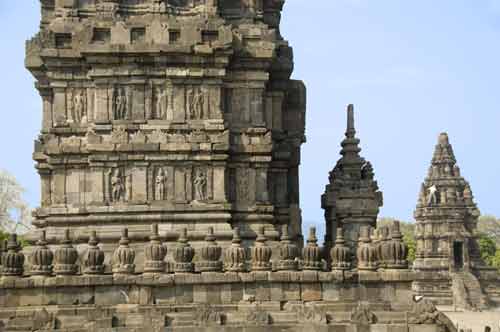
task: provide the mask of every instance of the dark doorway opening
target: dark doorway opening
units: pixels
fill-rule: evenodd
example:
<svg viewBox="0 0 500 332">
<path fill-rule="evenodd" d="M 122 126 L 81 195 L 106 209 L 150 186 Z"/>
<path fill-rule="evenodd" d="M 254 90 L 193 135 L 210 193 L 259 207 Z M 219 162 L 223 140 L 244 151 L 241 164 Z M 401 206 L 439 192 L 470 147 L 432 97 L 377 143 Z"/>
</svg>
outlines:
<svg viewBox="0 0 500 332">
<path fill-rule="evenodd" d="M 464 265 L 463 254 L 463 242 L 454 242 L 453 248 L 454 258 L 455 268 L 460 269 L 462 269 Z"/>
</svg>

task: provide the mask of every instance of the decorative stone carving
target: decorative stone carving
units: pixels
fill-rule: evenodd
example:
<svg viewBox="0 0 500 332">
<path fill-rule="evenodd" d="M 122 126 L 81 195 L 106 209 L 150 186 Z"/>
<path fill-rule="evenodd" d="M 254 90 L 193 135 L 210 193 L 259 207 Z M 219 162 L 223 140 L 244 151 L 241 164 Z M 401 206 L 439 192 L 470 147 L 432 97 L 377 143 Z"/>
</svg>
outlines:
<svg viewBox="0 0 500 332">
<path fill-rule="evenodd" d="M 169 84 L 164 85 L 166 86 L 161 86 L 156 88 L 155 93 L 156 102 L 155 103 L 155 118 L 163 120 L 171 120 L 173 116 L 174 101 L 173 94 L 173 88 Z"/>
<path fill-rule="evenodd" d="M 2 269 L 1 271 L 3 276 L 22 276 L 24 269 L 24 262 L 25 258 L 24 255 L 20 250 L 20 246 L 17 240 L 17 234 L 10 234 L 9 239 L 6 244 L 6 252 L 3 251 L 1 261 L 2 265 Z"/>
<path fill-rule="evenodd" d="M 305 305 L 297 308 L 296 312 L 298 321 L 301 323 L 308 323 L 312 324 L 325 325 L 329 323 L 328 315 L 324 311 L 319 308 L 315 306 L 305 306 Z"/>
<path fill-rule="evenodd" d="M 88 247 L 87 251 L 85 255 L 84 264 L 85 265 L 84 274 L 92 275 L 104 273 L 104 267 L 105 269 L 104 263 L 105 255 L 98 245 L 98 240 L 97 236 L 96 231 L 92 231 L 88 243 Z"/>
<path fill-rule="evenodd" d="M 226 260 L 225 268 L 227 271 L 234 272 L 244 272 L 246 269 L 246 254 L 245 250 L 241 245 L 241 240 L 238 226 L 233 229 L 233 237 L 231 246 L 226 249 L 225 254 L 225 262 Z"/>
<path fill-rule="evenodd" d="M 34 275 L 49 276 L 52 274 L 53 266 L 52 264 L 54 256 L 51 250 L 48 248 L 46 238 L 46 230 L 41 230 L 40 237 L 32 253 L 30 258 L 31 262 L 31 274 Z"/>
<path fill-rule="evenodd" d="M 54 271 L 56 275 L 71 275 L 75 274 L 78 270 L 78 266 L 75 264 L 78 259 L 78 252 L 73 246 L 70 237 L 69 229 L 66 229 L 64 233 L 64 238 L 61 243 L 61 245 L 57 247 L 54 253 L 54 263 L 55 261 Z"/>
<path fill-rule="evenodd" d="M 272 249 L 266 244 L 267 240 L 264 234 L 264 227 L 259 227 L 254 245 L 251 249 L 252 267 L 252 271 L 262 271 L 271 270 L 271 264 L 270 260 L 272 255 Z"/>
<path fill-rule="evenodd" d="M 155 200 L 161 201 L 166 199 L 166 188 L 167 172 L 161 167 L 157 168 L 157 172 L 155 180 Z"/>
<path fill-rule="evenodd" d="M 126 120 L 128 117 L 128 97 L 126 88 L 122 86 L 118 86 L 114 88 L 113 93 L 113 109 L 114 119 L 117 120 Z"/>
<path fill-rule="evenodd" d="M 188 112 L 190 119 L 197 120 L 203 119 L 204 115 L 203 113 L 204 109 L 205 99 L 205 91 L 200 87 L 192 87 L 188 89 L 187 95 L 188 103 Z"/>
<path fill-rule="evenodd" d="M 131 136 L 130 142 L 133 144 L 142 144 L 146 143 L 147 139 L 146 135 L 144 134 L 142 130 L 138 130 L 136 133 Z"/>
<path fill-rule="evenodd" d="M 126 127 L 120 126 L 118 127 L 114 127 L 112 132 L 111 133 L 111 142 L 114 143 L 120 144 L 124 144 L 128 143 L 128 134 L 125 128 Z"/>
<path fill-rule="evenodd" d="M 309 231 L 309 235 L 307 239 L 307 245 L 303 248 L 302 253 L 303 260 L 302 269 L 305 270 L 321 270 L 323 265 L 322 260 L 321 248 L 317 245 L 316 228 L 312 226 Z"/>
<path fill-rule="evenodd" d="M 375 324 L 377 321 L 375 314 L 371 311 L 369 306 L 368 305 L 364 305 L 360 303 L 352 312 L 351 315 L 351 319 L 352 323 L 363 325 L 368 325 Z"/>
<path fill-rule="evenodd" d="M 160 129 L 155 129 L 150 135 L 148 141 L 151 143 L 163 144 L 167 143 L 167 135 Z"/>
<path fill-rule="evenodd" d="M 345 245 L 345 241 L 343 235 L 343 228 L 337 228 L 337 235 L 335 245 L 331 250 L 332 270 L 349 270 L 351 267 L 351 257 L 350 248 Z"/>
<path fill-rule="evenodd" d="M 388 243 L 388 257 L 384 259 L 385 267 L 389 269 L 404 269 L 408 268 L 408 260 L 407 262 L 408 249 L 406 245 L 403 241 L 403 237 L 400 231 L 400 222 L 395 220 L 391 228 L 391 239 Z"/>
<path fill-rule="evenodd" d="M 296 271 L 298 268 L 298 261 L 297 259 L 299 252 L 297 245 L 291 241 L 289 234 L 288 225 L 283 225 L 282 232 L 280 244 L 280 258 L 278 261 L 276 266 L 277 270 L 286 271 Z"/>
<path fill-rule="evenodd" d="M 72 90 L 72 97 L 70 94 L 71 107 L 68 113 L 68 122 L 83 123 L 87 123 L 87 102 L 86 97 L 85 90 Z"/>
<path fill-rule="evenodd" d="M 194 270 L 194 265 L 192 261 L 196 251 L 192 248 L 188 242 L 187 233 L 187 229 L 183 228 L 178 239 L 176 248 L 174 250 L 174 254 L 173 256 L 175 261 L 174 268 L 174 272 L 179 273 L 192 273 Z"/>
<path fill-rule="evenodd" d="M 206 244 L 200 248 L 200 254 L 201 260 L 197 264 L 197 270 L 201 272 L 217 272 L 222 271 L 222 261 L 220 260 L 222 253 L 222 248 L 217 244 L 216 239 L 214 235 L 214 231 L 213 227 L 209 227 L 208 232 L 205 238 Z"/>
<path fill-rule="evenodd" d="M 119 242 L 119 247 L 115 251 L 113 257 L 113 274 L 134 274 L 135 270 L 135 263 L 134 265 L 135 257 L 135 252 L 129 245 L 130 241 L 128 237 L 128 228 L 123 228 L 121 238 Z"/>
<path fill-rule="evenodd" d="M 224 321 L 224 313 L 219 310 L 215 307 L 210 305 L 205 304 L 198 307 L 196 311 L 195 310 L 195 315 L 194 319 L 198 326 L 204 327 L 212 325 L 222 325 Z"/>
<path fill-rule="evenodd" d="M 269 313 L 260 308 L 256 308 L 255 310 L 251 310 L 246 316 L 245 320 L 248 324 L 253 325 L 267 325 L 271 324 L 271 317 Z"/>
<path fill-rule="evenodd" d="M 111 175 L 110 179 L 111 191 L 111 201 L 114 202 L 120 202 L 125 200 L 125 183 L 126 179 L 122 174 L 122 170 L 121 172 L 120 168 L 115 168 L 114 170 L 110 171 Z"/>
<path fill-rule="evenodd" d="M 146 245 L 144 253 L 145 258 L 144 269 L 144 273 L 160 273 L 164 271 L 165 267 L 164 259 L 167 253 L 167 247 L 163 245 L 160 239 L 158 229 L 158 224 L 153 224 L 151 227 L 150 243 Z"/>
<path fill-rule="evenodd" d="M 206 191 L 207 193 L 207 177 L 206 173 L 202 170 L 197 170 L 195 178 L 193 182 L 195 191 L 195 201 L 197 201 L 201 202 L 206 200 L 207 198 Z"/>
<path fill-rule="evenodd" d="M 371 242 L 370 234 L 371 226 L 362 226 L 360 229 L 360 234 L 358 247 L 357 251 L 358 267 L 359 270 L 375 271 L 378 266 L 378 259 L 377 248 L 374 247 Z"/>
</svg>

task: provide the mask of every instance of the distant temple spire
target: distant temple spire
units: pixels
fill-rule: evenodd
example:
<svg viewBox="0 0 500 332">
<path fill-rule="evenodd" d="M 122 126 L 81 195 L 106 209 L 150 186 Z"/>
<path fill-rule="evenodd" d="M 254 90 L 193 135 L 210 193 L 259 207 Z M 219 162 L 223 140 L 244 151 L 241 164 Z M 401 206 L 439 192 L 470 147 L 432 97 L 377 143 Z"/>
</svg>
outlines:
<svg viewBox="0 0 500 332">
<path fill-rule="evenodd" d="M 345 136 L 346 138 L 341 142 L 342 149 L 340 153 L 342 156 L 351 160 L 351 164 L 353 162 L 363 164 L 364 160 L 358 155 L 361 150 L 359 147 L 360 140 L 355 137 L 356 134 L 354 116 L 354 104 L 349 104 L 347 108 L 347 126 Z"/>
</svg>

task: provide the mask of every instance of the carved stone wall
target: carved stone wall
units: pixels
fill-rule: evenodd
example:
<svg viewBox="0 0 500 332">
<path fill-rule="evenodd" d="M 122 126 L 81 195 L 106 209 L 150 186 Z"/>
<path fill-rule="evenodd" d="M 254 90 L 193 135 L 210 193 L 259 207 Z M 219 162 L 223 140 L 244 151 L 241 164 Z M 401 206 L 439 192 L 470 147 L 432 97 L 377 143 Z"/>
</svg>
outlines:
<svg viewBox="0 0 500 332">
<path fill-rule="evenodd" d="M 135 233 L 146 232 L 152 222 L 158 222 L 161 231 L 179 230 L 184 227 L 204 232 L 212 225 L 216 237 L 228 245 L 232 227 L 240 226 L 243 239 L 254 239 L 258 228 L 264 225 L 271 241 L 278 242 L 281 225 L 289 225 L 293 239 L 301 240 L 298 201 L 298 171 L 300 146 L 304 140 L 305 106 L 305 88 L 301 82 L 290 80 L 293 63 L 293 51 L 280 35 L 278 27 L 283 1 L 174 1 L 148 0 L 62 1 L 42 1 L 41 31 L 27 43 L 26 65 L 36 79 L 43 106 L 42 132 L 35 143 L 35 159 L 42 183 L 41 205 L 35 216 L 34 226 L 46 229 L 49 241 L 62 237 L 61 227 L 71 226 L 79 238 L 88 237 L 91 228 L 104 232 L 113 242 L 120 237 L 115 224 L 126 222 Z"/>
</svg>

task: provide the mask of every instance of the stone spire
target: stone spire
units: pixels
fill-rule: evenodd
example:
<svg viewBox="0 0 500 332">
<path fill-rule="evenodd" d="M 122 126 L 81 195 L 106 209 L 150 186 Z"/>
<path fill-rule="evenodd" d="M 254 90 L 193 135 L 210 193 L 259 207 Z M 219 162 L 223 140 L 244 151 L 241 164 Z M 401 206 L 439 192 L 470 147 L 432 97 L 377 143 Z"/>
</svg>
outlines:
<svg viewBox="0 0 500 332">
<path fill-rule="evenodd" d="M 477 243 L 474 233 L 477 227 L 477 221 L 480 213 L 474 201 L 470 185 L 462 176 L 447 134 L 440 133 L 428 174 L 421 187 L 417 207 L 414 214 L 417 225 L 416 233 L 417 243 L 417 258 L 414 264 L 414 269 L 429 270 L 467 269 L 484 265 L 481 261 Z"/>
<path fill-rule="evenodd" d="M 332 248 L 337 228 L 343 228 L 347 245 L 355 252 L 360 225 L 375 227 L 378 213 L 383 201 L 382 195 L 374 178 L 373 165 L 360 156 L 361 149 L 359 145 L 360 141 L 356 136 L 353 105 L 348 105 L 347 110 L 347 127 L 344 139 L 341 144 L 341 157 L 334 168 L 330 173 L 329 182 L 322 197 L 322 207 L 325 211 L 326 229 L 325 243 L 327 248 Z"/>
</svg>

